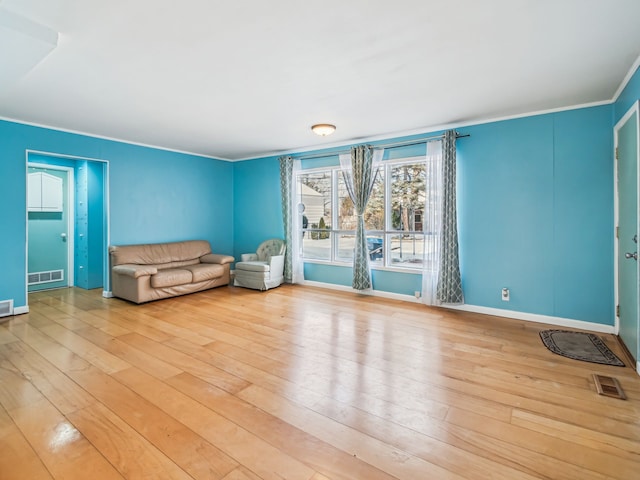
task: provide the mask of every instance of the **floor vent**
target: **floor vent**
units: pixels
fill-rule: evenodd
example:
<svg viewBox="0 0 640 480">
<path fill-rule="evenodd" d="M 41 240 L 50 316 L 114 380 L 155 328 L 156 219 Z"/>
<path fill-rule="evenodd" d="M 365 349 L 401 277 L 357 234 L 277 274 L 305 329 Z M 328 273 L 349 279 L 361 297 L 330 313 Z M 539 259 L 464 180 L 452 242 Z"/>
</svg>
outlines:
<svg viewBox="0 0 640 480">
<path fill-rule="evenodd" d="M 597 374 L 593 374 L 594 381 L 598 392 L 598 394 L 615 398 L 626 400 L 626 396 L 620 385 L 619 381 L 615 378 Z"/>
<path fill-rule="evenodd" d="M 13 300 L 3 300 L 5 301 L 0 301 L 0 317 L 9 316 L 13 315 Z"/>
<path fill-rule="evenodd" d="M 28 274 L 28 285 L 35 285 L 40 284 L 60 281 L 64 280 L 64 270 L 51 270 L 53 271 L 36 272 Z"/>
</svg>

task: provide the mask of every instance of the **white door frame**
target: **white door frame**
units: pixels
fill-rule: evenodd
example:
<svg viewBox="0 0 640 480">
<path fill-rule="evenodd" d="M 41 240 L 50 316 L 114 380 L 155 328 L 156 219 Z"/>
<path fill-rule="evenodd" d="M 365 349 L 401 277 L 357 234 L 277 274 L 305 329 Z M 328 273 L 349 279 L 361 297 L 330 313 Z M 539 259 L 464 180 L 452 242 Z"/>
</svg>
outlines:
<svg viewBox="0 0 640 480">
<path fill-rule="evenodd" d="M 29 167 L 60 171 L 66 172 L 67 178 L 67 198 L 68 202 L 67 209 L 67 230 L 66 234 L 67 252 L 67 286 L 74 286 L 74 270 L 75 264 L 74 260 L 75 246 L 74 242 L 75 238 L 75 173 L 73 167 L 68 167 L 56 165 L 33 162 L 27 162 L 27 176 Z M 27 207 L 27 267 L 28 265 L 28 241 L 29 237 L 28 218 L 28 204 Z M 27 184 L 27 199 L 29 198 L 28 193 L 28 181 Z M 29 273 L 27 268 L 27 278 Z M 27 280 L 27 290 L 28 288 L 28 278 Z"/>
<path fill-rule="evenodd" d="M 25 152 L 25 182 L 28 183 L 28 166 L 43 166 L 46 168 L 58 167 L 58 169 L 72 167 L 61 167 L 56 165 L 46 164 L 39 164 L 36 162 L 29 162 L 29 155 L 39 155 L 59 159 L 98 162 L 104 165 L 104 208 L 103 217 L 104 227 L 103 242 L 104 246 L 103 259 L 103 297 L 111 297 L 110 268 L 108 249 L 110 242 L 110 209 L 109 192 L 110 188 L 109 179 L 109 162 L 108 160 L 62 154 L 58 153 L 26 149 Z M 25 205 L 27 220 L 26 224 L 25 261 L 25 271 L 28 275 L 28 208 L 26 208 L 28 200 L 28 184 L 27 186 L 25 200 Z M 28 313 L 28 276 L 25 274 L 25 304 L 26 310 Z M 73 224 L 75 220 L 75 208 L 73 216 L 68 216 Z M 68 258 L 73 259 L 75 252 L 74 248 Z M 70 184 L 70 188 L 73 189 L 75 181 Z M 73 269 L 70 269 L 70 275 L 73 275 Z M 70 235 L 72 244 L 74 236 Z"/>
<path fill-rule="evenodd" d="M 636 114 L 638 131 L 636 133 L 638 139 L 637 144 L 636 161 L 640 164 L 640 99 L 631 106 L 622 118 L 618 121 L 614 127 L 614 227 L 614 282 L 615 302 L 614 309 L 619 305 L 619 292 L 618 277 L 619 269 L 618 265 L 619 251 L 619 240 L 617 236 L 617 228 L 619 224 L 618 169 L 618 161 L 616 153 L 619 141 L 619 131 L 634 114 Z M 636 182 L 638 198 L 638 207 L 640 210 L 640 167 L 638 171 Z M 619 335 L 620 325 L 619 318 L 614 310 L 615 325 L 615 334 Z M 640 357 L 637 352 L 631 352 L 636 358 L 636 371 L 640 374 Z M 636 231 L 640 233 L 640 214 L 636 219 Z M 640 282 L 640 262 L 636 262 L 638 269 L 638 278 Z"/>
</svg>

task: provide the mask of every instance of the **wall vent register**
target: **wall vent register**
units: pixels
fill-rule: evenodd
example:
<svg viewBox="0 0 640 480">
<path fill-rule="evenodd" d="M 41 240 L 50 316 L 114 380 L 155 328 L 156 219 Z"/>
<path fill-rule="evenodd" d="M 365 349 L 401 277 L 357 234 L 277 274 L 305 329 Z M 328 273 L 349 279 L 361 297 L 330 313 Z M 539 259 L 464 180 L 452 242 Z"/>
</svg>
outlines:
<svg viewBox="0 0 640 480">
<path fill-rule="evenodd" d="M 624 400 L 627 398 L 619 382 L 616 378 L 597 374 L 592 374 L 597 391 L 599 395 L 607 396 Z"/>
<path fill-rule="evenodd" d="M 0 301 L 0 317 L 10 316 L 13 315 L 13 300 L 2 300 L 4 301 Z"/>
<path fill-rule="evenodd" d="M 28 274 L 28 285 L 34 285 L 60 281 L 64 280 L 64 270 L 51 270 L 53 271 L 36 272 Z"/>
</svg>

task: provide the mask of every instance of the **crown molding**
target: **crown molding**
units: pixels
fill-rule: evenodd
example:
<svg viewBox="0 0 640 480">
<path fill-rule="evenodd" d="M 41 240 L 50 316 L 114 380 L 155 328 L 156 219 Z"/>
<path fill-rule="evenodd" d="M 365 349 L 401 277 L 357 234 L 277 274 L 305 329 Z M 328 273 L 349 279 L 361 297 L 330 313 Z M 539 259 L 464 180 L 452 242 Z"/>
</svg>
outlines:
<svg viewBox="0 0 640 480">
<path fill-rule="evenodd" d="M 236 162 L 254 160 L 277 156 L 298 154 L 315 151 L 322 152 L 326 150 L 337 149 L 357 143 L 391 140 L 396 138 L 432 134 L 439 131 L 460 128 L 516 119 L 612 104 L 618 99 L 640 65 L 640 56 L 638 56 L 630 68 L 611 99 L 602 101 L 587 103 L 504 116 L 483 118 L 460 122 L 428 126 L 404 131 L 399 131 L 376 135 L 346 139 L 342 141 L 319 145 L 313 145 L 284 150 L 271 151 L 256 155 L 235 159 L 213 156 L 182 150 L 120 139 L 113 137 L 105 136 L 69 129 L 62 128 L 0 116 L 0 120 L 57 131 L 85 136 L 110 141 L 160 150 L 232 163 Z"/>
<path fill-rule="evenodd" d="M 354 138 L 321 146 L 317 145 L 286 150 L 268 152 L 263 155 L 254 156 L 232 160 L 234 162 L 254 160 L 277 156 L 288 155 L 295 155 L 308 152 L 317 152 L 319 153 L 352 145 L 355 143 L 363 143 L 379 141 L 385 141 L 405 137 L 425 135 L 432 135 L 437 132 L 503 121 L 581 109 L 613 104 L 613 100 L 605 100 L 603 101 L 593 102 L 569 106 L 498 117 L 492 117 L 461 122 L 437 125 L 405 131 L 393 132 L 371 136 Z"/>
<path fill-rule="evenodd" d="M 613 103 L 617 100 L 624 90 L 636 71 L 640 66 L 640 54 L 632 65 L 613 96 L 611 102 Z"/>
<path fill-rule="evenodd" d="M 8 117 L 0 116 L 0 121 L 4 121 L 18 124 L 40 128 L 44 128 L 50 130 L 84 136 L 92 138 L 120 143 L 159 150 L 204 158 L 209 159 L 229 162 L 233 162 L 233 160 L 220 157 L 215 157 L 208 155 L 176 149 L 127 140 L 85 132 L 77 130 L 61 128 L 39 123 L 25 121 Z"/>
</svg>

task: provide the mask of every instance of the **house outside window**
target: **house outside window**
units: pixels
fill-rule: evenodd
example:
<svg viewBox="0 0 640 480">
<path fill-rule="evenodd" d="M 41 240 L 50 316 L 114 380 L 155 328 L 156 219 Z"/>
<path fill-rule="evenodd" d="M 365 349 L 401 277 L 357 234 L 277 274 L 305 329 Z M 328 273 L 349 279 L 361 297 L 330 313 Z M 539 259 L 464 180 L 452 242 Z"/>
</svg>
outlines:
<svg viewBox="0 0 640 480">
<path fill-rule="evenodd" d="M 375 268 L 422 270 L 431 238 L 429 219 L 434 219 L 434 215 L 428 215 L 429 205 L 433 203 L 430 199 L 426 187 L 429 183 L 425 157 L 410 158 L 383 162 L 378 169 L 372 193 L 365 212 L 364 217 L 370 263 Z M 340 168 L 336 167 L 304 170 L 298 175 L 300 198 L 303 208 L 301 253 L 303 260 L 341 264 L 352 264 L 357 218 L 353 204 L 348 194 Z"/>
</svg>

